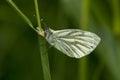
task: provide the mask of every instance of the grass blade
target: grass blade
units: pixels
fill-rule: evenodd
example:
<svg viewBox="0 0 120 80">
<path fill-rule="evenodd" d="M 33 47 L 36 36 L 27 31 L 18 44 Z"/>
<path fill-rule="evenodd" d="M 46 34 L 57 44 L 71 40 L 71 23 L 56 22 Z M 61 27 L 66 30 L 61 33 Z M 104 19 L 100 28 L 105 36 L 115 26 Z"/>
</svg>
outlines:
<svg viewBox="0 0 120 80">
<path fill-rule="evenodd" d="M 17 6 L 12 0 L 7 0 L 8 3 L 18 12 L 23 19 L 33 30 L 37 32 L 38 31 L 34 28 L 32 23 L 27 17 Z"/>
<path fill-rule="evenodd" d="M 40 50 L 41 60 L 43 71 L 44 79 L 47 80 L 51 80 L 50 70 L 49 65 L 48 54 L 46 50 L 46 46 L 44 45 L 41 46 L 41 42 L 43 44 L 45 44 L 45 39 L 43 39 L 43 38 L 38 36 L 39 38 L 39 45 L 40 43 L 39 47 L 40 45 Z M 38 4 L 37 0 L 34 0 L 36 13 L 37 18 L 37 22 L 39 27 L 40 32 L 42 32 L 43 31 L 41 27 L 40 15 L 39 14 Z"/>
</svg>

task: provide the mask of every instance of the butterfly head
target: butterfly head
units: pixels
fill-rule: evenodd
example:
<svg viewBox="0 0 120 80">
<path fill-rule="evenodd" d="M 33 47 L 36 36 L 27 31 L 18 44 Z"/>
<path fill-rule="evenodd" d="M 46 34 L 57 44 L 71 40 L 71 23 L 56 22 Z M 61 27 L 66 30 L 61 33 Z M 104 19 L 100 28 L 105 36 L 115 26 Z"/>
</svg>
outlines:
<svg viewBox="0 0 120 80">
<path fill-rule="evenodd" d="M 45 34 L 46 39 L 47 39 L 53 34 L 53 30 L 47 27 L 44 32 Z"/>
</svg>

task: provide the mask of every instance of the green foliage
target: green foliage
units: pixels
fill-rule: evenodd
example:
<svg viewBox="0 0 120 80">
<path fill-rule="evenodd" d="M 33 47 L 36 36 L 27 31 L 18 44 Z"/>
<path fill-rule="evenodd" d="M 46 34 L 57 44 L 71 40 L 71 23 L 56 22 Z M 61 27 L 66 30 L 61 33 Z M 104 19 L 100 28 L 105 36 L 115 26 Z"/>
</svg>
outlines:
<svg viewBox="0 0 120 80">
<path fill-rule="evenodd" d="M 89 31 L 94 32 L 101 37 L 101 42 L 95 50 L 89 55 L 80 59 L 76 59 L 70 58 L 59 51 L 52 47 L 51 48 L 47 47 L 47 49 L 49 56 L 50 68 L 52 79 L 53 80 L 120 80 L 120 41 L 120 11 L 119 9 L 120 5 L 120 1 L 118 0 L 39 0 L 39 9 L 41 16 L 47 24 L 47 25 L 53 29 L 78 28 Z M 35 31 L 33 31 L 15 11 L 8 5 L 7 1 L 3 0 L 1 0 L 0 3 L 0 80 L 44 80 L 43 76 L 42 65 L 40 56 L 39 51 L 38 35 L 37 35 Z M 36 14 L 34 7 L 34 1 L 32 0 L 22 0 L 24 1 L 18 0 L 14 0 L 14 1 L 24 14 L 26 14 L 33 24 L 31 24 L 37 27 L 37 22 L 35 14 Z M 46 45 L 41 43 L 44 43 L 40 41 L 41 46 Z M 48 43 L 47 46 L 51 46 Z M 44 29 L 44 26 L 41 27 Z M 39 50 L 43 51 L 43 49 Z"/>
</svg>

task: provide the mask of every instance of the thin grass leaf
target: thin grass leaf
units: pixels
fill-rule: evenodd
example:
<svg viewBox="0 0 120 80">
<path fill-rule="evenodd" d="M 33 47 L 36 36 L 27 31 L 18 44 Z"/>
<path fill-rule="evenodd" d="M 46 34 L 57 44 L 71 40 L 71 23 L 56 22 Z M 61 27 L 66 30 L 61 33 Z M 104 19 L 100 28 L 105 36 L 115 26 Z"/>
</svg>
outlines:
<svg viewBox="0 0 120 80">
<path fill-rule="evenodd" d="M 46 43 L 45 39 L 41 38 L 43 37 L 38 36 L 39 38 L 39 42 L 40 46 L 39 44 L 40 49 L 40 53 L 42 66 L 43 70 L 44 79 L 47 80 L 51 80 L 50 70 L 49 65 L 48 52 L 47 54 L 46 46 L 44 45 L 41 46 L 41 43 L 44 44 Z M 37 19 L 37 22 L 39 27 L 39 31 L 42 32 L 43 30 L 41 27 L 40 15 L 39 14 L 38 4 L 37 0 L 34 0 L 35 7 Z"/>
<path fill-rule="evenodd" d="M 23 19 L 33 30 L 37 32 L 38 31 L 34 28 L 32 23 L 29 19 L 17 6 L 12 0 L 7 0 L 7 1 L 16 11 L 16 13 L 17 11 L 19 15 L 20 13 L 20 15 Z"/>
<path fill-rule="evenodd" d="M 81 17 L 80 20 L 80 24 L 82 29 L 87 29 L 88 27 L 87 28 L 89 17 L 89 0 L 81 0 L 81 2 L 80 6 L 81 4 L 80 9 L 81 14 L 80 17 Z M 88 80 L 88 67 L 86 66 L 88 66 L 87 62 L 88 64 L 88 59 L 86 57 L 80 60 L 79 61 L 79 80 Z"/>
<path fill-rule="evenodd" d="M 37 0 L 34 0 L 35 4 L 35 8 L 37 17 L 37 21 L 38 23 L 39 29 L 40 32 L 38 32 L 38 30 L 37 30 L 34 28 L 32 23 L 27 17 L 17 6 L 12 0 L 7 0 L 8 3 L 17 11 L 24 20 L 30 27 L 42 36 L 43 36 L 43 33 L 40 33 L 44 31 L 42 30 L 41 26 L 40 19 L 40 17 L 39 13 Z M 44 79 L 47 80 L 51 80 L 50 72 L 49 65 L 48 54 L 46 53 L 46 49 L 45 45 L 41 46 L 40 44 L 40 51 L 41 55 L 40 53 L 41 57 L 42 65 L 43 69 Z M 38 36 L 39 38 L 39 43 L 43 43 L 44 45 L 45 41 L 45 40 Z"/>
</svg>

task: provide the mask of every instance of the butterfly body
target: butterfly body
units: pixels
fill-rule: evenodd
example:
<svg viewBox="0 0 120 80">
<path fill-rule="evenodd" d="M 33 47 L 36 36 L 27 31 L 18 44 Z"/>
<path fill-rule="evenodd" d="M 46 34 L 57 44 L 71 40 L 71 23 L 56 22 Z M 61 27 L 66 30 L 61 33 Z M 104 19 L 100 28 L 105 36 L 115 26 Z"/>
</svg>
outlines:
<svg viewBox="0 0 120 80">
<path fill-rule="evenodd" d="M 95 34 L 90 32 L 77 29 L 72 29 L 56 30 L 56 31 L 49 28 L 48 27 L 45 31 L 45 35 L 46 39 L 48 42 L 50 44 L 65 54 L 71 57 L 80 58 L 91 53 L 96 47 L 100 41 L 100 38 Z"/>
</svg>

